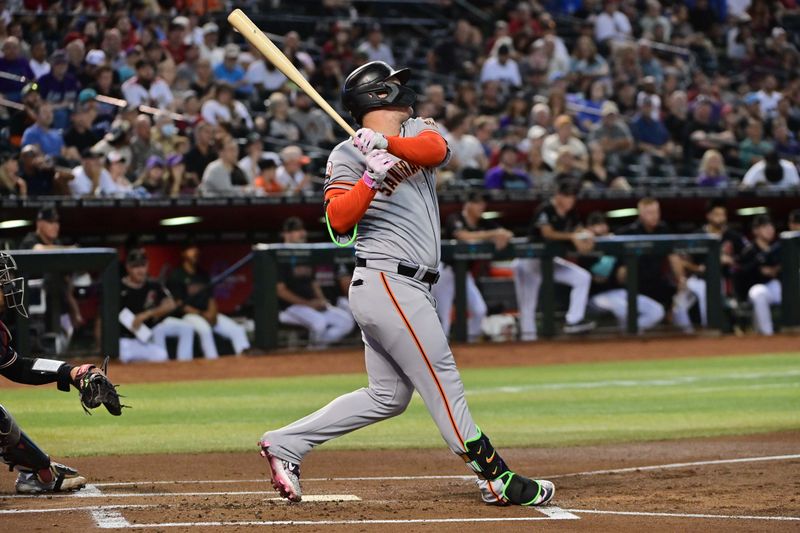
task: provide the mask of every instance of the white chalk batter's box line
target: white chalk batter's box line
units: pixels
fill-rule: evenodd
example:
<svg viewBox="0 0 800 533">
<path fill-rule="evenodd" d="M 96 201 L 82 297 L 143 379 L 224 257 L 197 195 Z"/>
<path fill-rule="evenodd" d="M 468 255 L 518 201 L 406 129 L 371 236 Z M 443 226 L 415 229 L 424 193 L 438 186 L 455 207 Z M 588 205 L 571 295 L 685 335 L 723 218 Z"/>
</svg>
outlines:
<svg viewBox="0 0 800 533">
<path fill-rule="evenodd" d="M 800 454 L 791 454 L 789 455 L 761 456 L 663 464 L 588 471 L 541 476 L 548 479 L 609 474 L 628 473 L 694 467 L 768 461 L 780 461 L 800 459 Z M 429 480 L 450 480 L 467 481 L 476 479 L 474 475 L 426 475 L 422 476 L 388 476 L 354 477 L 302 478 L 306 482 L 370 481 L 406 481 Z M 118 482 L 94 483 L 93 487 L 119 487 L 145 485 L 207 484 L 256 483 L 267 483 L 266 477 L 257 479 L 223 480 L 161 480 Z M 78 496 L 85 491 L 80 491 L 72 496 Z M 105 497 L 114 493 L 105 493 Z"/>
</svg>

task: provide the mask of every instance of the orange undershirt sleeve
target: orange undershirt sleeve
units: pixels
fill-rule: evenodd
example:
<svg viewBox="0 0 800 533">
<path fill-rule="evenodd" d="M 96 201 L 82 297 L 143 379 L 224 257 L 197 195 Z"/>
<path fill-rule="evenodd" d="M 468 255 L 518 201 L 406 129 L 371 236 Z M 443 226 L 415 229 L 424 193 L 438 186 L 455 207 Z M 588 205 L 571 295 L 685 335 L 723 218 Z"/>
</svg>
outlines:
<svg viewBox="0 0 800 533">
<path fill-rule="evenodd" d="M 427 130 L 414 137 L 387 136 L 388 152 L 397 157 L 409 163 L 426 167 L 434 167 L 439 165 L 444 161 L 447 154 L 447 144 L 443 137 L 437 132 L 431 130 Z"/>
<path fill-rule="evenodd" d="M 361 219 L 367 210 L 376 192 L 365 184 L 363 180 L 359 180 L 350 190 L 330 189 L 325 193 L 325 200 L 327 204 L 326 211 L 330 225 L 337 233 L 344 234 L 352 229 Z"/>
</svg>

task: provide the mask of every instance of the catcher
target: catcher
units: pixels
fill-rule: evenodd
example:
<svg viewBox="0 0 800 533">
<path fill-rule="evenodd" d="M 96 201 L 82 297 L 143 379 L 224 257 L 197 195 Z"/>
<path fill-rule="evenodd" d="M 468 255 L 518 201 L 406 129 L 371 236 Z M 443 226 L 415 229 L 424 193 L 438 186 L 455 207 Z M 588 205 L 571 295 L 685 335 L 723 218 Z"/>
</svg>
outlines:
<svg viewBox="0 0 800 533">
<path fill-rule="evenodd" d="M 103 404 L 112 415 L 120 416 L 122 406 L 114 385 L 106 378 L 107 357 L 100 369 L 88 363 L 75 367 L 58 360 L 25 357 L 15 352 L 11 345 L 12 337 L 6 325 L 0 320 L 0 374 L 13 381 L 26 384 L 38 385 L 56 382 L 59 390 L 68 392 L 71 384 L 79 391 L 81 404 L 86 412 Z M 7 410 L 0 404 L 0 457 L 12 470 L 16 469 L 19 473 L 16 483 L 16 492 L 26 494 L 36 494 L 80 490 L 87 481 L 74 469 L 52 461 L 21 429 Z M 9 254 L 0 251 L 0 310 L 13 309 L 26 318 L 27 313 L 23 303 L 24 289 L 24 279 L 16 275 L 16 263 Z"/>
</svg>

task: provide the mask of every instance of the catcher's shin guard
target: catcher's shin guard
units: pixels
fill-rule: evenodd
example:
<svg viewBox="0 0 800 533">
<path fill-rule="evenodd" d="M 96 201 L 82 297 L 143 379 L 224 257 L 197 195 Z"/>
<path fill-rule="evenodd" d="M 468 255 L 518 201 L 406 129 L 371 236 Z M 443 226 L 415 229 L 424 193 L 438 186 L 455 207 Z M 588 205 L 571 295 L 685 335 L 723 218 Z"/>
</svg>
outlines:
<svg viewBox="0 0 800 533">
<path fill-rule="evenodd" d="M 477 435 L 464 443 L 466 452 L 460 455 L 467 464 L 481 479 L 492 480 L 496 479 L 509 471 L 508 467 L 493 447 L 488 437 L 481 432 L 480 428 L 477 428 Z"/>
<path fill-rule="evenodd" d="M 12 415 L 0 404 L 0 455 L 4 455 L 6 450 L 7 449 L 15 447 L 19 441 L 21 432 Z"/>
<path fill-rule="evenodd" d="M 36 471 L 50 468 L 50 458 L 21 430 L 7 410 L 0 405 L 0 452 L 3 462 L 9 465 L 10 471 L 15 468 Z"/>
</svg>

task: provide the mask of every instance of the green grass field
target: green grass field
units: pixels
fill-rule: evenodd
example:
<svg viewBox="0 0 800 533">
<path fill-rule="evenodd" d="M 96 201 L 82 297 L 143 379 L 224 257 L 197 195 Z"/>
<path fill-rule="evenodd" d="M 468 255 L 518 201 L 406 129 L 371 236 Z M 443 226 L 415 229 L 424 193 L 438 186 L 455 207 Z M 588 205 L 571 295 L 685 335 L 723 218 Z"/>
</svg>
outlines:
<svg viewBox="0 0 800 533">
<path fill-rule="evenodd" d="M 742 357 L 725 357 L 467 370 L 462 371 L 472 412 L 484 431 L 504 447 L 550 446 L 754 433 L 800 428 L 800 352 Z M 283 378 L 185 382 L 166 384 L 123 384 L 121 391 L 132 408 L 116 419 L 100 408 L 93 417 L 85 416 L 77 402 L 77 393 L 63 394 L 51 387 L 3 389 L 0 398 L 29 434 L 55 456 L 252 450 L 264 430 L 285 424 L 322 406 L 336 396 L 367 384 L 365 374 Z M 420 399 L 416 395 L 406 414 L 346 436 L 325 446 L 332 448 L 385 448 L 440 447 L 443 443 Z"/>
</svg>

